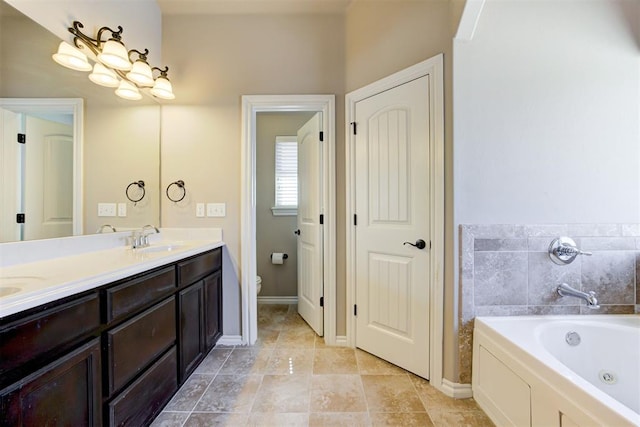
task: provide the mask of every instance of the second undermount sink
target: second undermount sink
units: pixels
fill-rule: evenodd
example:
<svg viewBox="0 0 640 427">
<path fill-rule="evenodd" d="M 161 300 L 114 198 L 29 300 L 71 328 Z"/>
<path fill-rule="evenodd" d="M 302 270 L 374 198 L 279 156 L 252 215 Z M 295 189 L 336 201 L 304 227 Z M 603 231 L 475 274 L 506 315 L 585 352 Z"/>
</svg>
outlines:
<svg viewBox="0 0 640 427">
<path fill-rule="evenodd" d="M 137 253 L 154 253 L 171 252 L 180 249 L 185 245 L 179 244 L 160 244 L 136 249 Z"/>
</svg>

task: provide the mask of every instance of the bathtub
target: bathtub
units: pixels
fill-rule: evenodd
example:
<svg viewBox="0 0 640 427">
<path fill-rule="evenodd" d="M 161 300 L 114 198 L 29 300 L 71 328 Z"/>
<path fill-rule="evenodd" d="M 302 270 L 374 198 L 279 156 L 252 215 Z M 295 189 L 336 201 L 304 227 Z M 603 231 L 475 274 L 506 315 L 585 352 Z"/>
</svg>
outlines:
<svg viewBox="0 0 640 427">
<path fill-rule="evenodd" d="M 640 315 L 585 315 L 574 316 L 479 317 L 475 319 L 474 331 L 472 384 L 474 399 L 497 425 L 534 426 L 640 426 Z"/>
</svg>

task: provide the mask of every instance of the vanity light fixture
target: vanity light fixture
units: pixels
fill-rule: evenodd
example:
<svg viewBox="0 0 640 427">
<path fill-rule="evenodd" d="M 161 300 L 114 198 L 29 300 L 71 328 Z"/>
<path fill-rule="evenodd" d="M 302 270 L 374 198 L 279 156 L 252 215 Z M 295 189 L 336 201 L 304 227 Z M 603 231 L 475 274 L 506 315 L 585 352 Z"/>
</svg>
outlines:
<svg viewBox="0 0 640 427">
<path fill-rule="evenodd" d="M 119 25 L 117 31 L 105 26 L 99 29 L 95 39 L 82 32 L 83 24 L 78 21 L 74 21 L 73 26 L 67 29 L 74 35 L 73 42 L 75 47 L 66 42 L 61 42 L 53 58 L 59 64 L 78 71 L 92 71 L 88 78 L 93 82 L 104 87 L 117 87 L 115 94 L 125 99 L 137 100 L 142 98 L 139 88 L 149 87 L 153 96 L 164 99 L 176 99 L 167 76 L 168 67 L 161 69 L 157 67 L 151 68 L 147 60 L 148 48 L 142 52 L 135 49 L 127 50 L 121 38 L 123 28 Z M 111 38 L 102 38 L 105 32 L 111 32 Z M 161 74 L 156 78 L 152 77 L 155 69 Z M 132 64 L 132 55 L 138 55 Z M 88 59 L 96 62 L 92 67 Z"/>
</svg>

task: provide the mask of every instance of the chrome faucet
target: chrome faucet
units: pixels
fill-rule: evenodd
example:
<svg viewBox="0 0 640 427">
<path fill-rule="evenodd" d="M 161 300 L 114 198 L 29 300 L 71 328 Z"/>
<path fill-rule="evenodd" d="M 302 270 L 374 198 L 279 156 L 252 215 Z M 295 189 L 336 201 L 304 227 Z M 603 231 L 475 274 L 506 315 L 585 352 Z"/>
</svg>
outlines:
<svg viewBox="0 0 640 427">
<path fill-rule="evenodd" d="M 149 235 L 151 232 L 158 233 L 160 232 L 158 228 L 152 225 L 148 225 L 143 226 L 140 230 L 134 230 L 131 235 L 132 249 L 140 248 L 149 246 Z M 146 230 L 153 230 L 147 234 Z"/>
<path fill-rule="evenodd" d="M 103 232 L 105 228 L 109 228 L 113 231 L 111 232 L 116 232 L 116 229 L 112 226 L 108 224 L 103 224 L 105 225 L 100 226 L 96 233 L 103 233 Z"/>
<path fill-rule="evenodd" d="M 160 232 L 158 228 L 152 225 L 148 224 L 144 226 L 143 226 L 141 230 L 142 230 L 143 234 L 146 229 L 153 229 L 155 233 L 159 233 Z"/>
<path fill-rule="evenodd" d="M 595 291 L 589 291 L 588 293 L 577 290 L 565 283 L 561 283 L 556 289 L 556 292 L 561 296 L 569 296 L 576 297 L 582 299 L 586 301 L 586 305 L 591 309 L 596 309 L 600 308 L 596 295 Z"/>
<path fill-rule="evenodd" d="M 574 261 L 577 256 L 580 255 L 591 256 L 593 253 L 579 250 L 574 240 L 568 237 L 559 237 L 552 241 L 548 249 L 549 256 L 554 263 L 561 265 L 569 264 Z"/>
</svg>

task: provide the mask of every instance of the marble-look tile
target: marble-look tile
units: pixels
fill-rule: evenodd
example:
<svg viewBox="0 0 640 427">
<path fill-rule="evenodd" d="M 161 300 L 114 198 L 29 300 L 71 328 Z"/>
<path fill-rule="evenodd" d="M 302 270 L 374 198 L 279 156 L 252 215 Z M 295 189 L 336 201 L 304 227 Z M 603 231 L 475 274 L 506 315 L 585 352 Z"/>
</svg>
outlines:
<svg viewBox="0 0 640 427">
<path fill-rule="evenodd" d="M 233 349 L 229 348 L 219 349 L 217 347 L 212 350 L 209 353 L 198 367 L 196 368 L 195 373 L 202 374 L 216 374 L 221 367 L 228 358 L 231 353 Z"/>
<path fill-rule="evenodd" d="M 481 410 L 471 411 L 462 411 L 458 412 L 452 411 L 430 410 L 429 413 L 434 426 L 439 427 L 449 427 L 453 426 L 466 427 L 494 427 L 493 422 Z"/>
<path fill-rule="evenodd" d="M 309 423 L 309 413 L 251 413 L 245 426 L 256 427 L 306 427 Z"/>
<path fill-rule="evenodd" d="M 191 375 L 166 406 L 163 410 L 170 411 L 191 411 L 195 406 L 213 379 L 215 375 L 203 374 L 194 374 Z"/>
<path fill-rule="evenodd" d="M 532 224 L 528 225 L 523 226 L 526 237 L 540 237 L 544 236 L 553 238 L 561 236 L 564 236 L 568 234 L 568 226 L 565 224 Z"/>
<path fill-rule="evenodd" d="M 600 251 L 623 250 L 635 250 L 635 237 L 583 237 L 581 239 L 579 249 L 586 251 Z"/>
<path fill-rule="evenodd" d="M 257 394 L 251 412 L 283 413 L 294 412 L 307 412 L 309 407 L 311 375 L 265 375 Z"/>
<path fill-rule="evenodd" d="M 222 375 L 218 374 L 214 379 L 196 406 L 195 411 L 202 412 L 228 412 L 245 413 L 250 412 L 250 410 L 262 381 L 262 375 Z"/>
<path fill-rule="evenodd" d="M 527 315 L 575 315 L 580 314 L 580 307 L 579 302 L 576 301 L 576 305 L 572 305 L 538 306 L 531 306 L 531 305 L 527 307 Z"/>
<path fill-rule="evenodd" d="M 523 238 L 521 239 L 474 239 L 474 251 L 527 251 L 527 240 Z"/>
<path fill-rule="evenodd" d="M 636 239 L 636 250 L 640 250 L 640 237 L 639 237 L 637 238 Z"/>
<path fill-rule="evenodd" d="M 355 352 L 357 362 L 358 370 L 361 375 L 405 375 L 406 371 L 401 368 L 360 349 L 356 349 Z"/>
<path fill-rule="evenodd" d="M 407 413 L 372 413 L 371 418 L 372 426 L 381 426 L 379 427 L 388 426 L 411 426 L 430 427 L 434 426 L 429 416 L 426 412 L 411 412 Z"/>
<path fill-rule="evenodd" d="M 465 227 L 465 231 L 474 236 L 474 238 L 518 238 L 525 237 L 524 232 L 524 228 L 521 226 L 510 224 L 473 224 L 471 225 L 461 225 L 461 227 Z"/>
<path fill-rule="evenodd" d="M 460 323 L 458 338 L 458 349 L 459 355 L 458 359 L 459 381 L 461 383 L 471 383 L 472 352 L 472 344 L 474 323 L 474 319 Z"/>
<path fill-rule="evenodd" d="M 547 254 L 547 258 L 551 261 L 549 258 L 548 253 L 549 247 L 551 243 L 555 237 L 529 237 L 528 240 L 528 250 L 531 252 L 543 252 Z"/>
<path fill-rule="evenodd" d="M 515 305 L 526 304 L 527 300 L 527 252 L 476 252 L 474 258 L 475 275 L 474 280 L 474 305 Z"/>
<path fill-rule="evenodd" d="M 310 413 L 309 422 L 309 427 L 370 427 L 371 423 L 368 412 L 358 412 L 356 413 Z"/>
<path fill-rule="evenodd" d="M 361 380 L 359 375 L 313 375 L 311 383 L 310 412 L 360 412 L 367 411 L 367 406 L 364 394 Z"/>
<path fill-rule="evenodd" d="M 568 236 L 575 236 L 610 237 L 621 236 L 622 232 L 621 224 L 568 224 Z"/>
<path fill-rule="evenodd" d="M 527 314 L 527 305 L 502 305 L 498 306 L 476 306 L 476 316 L 521 316 Z"/>
<path fill-rule="evenodd" d="M 355 374 L 359 373 L 354 349 L 341 347 L 329 347 L 327 348 L 315 350 L 313 372 L 315 375 L 322 374 Z"/>
<path fill-rule="evenodd" d="M 448 396 L 431 386 L 429 381 L 414 375 L 409 374 L 410 379 L 427 411 L 436 410 L 440 409 L 450 411 L 469 411 L 478 410 L 478 407 L 476 403 L 473 399 L 455 399 Z"/>
<path fill-rule="evenodd" d="M 267 365 L 269 359 L 273 351 L 273 348 L 265 348 L 260 347 L 256 348 L 235 348 L 224 363 L 218 372 L 221 374 L 258 374 L 263 373 Z"/>
<path fill-rule="evenodd" d="M 249 414 L 224 413 L 192 412 L 187 421 L 184 425 L 184 427 L 203 427 L 226 426 L 240 426 L 247 425 Z"/>
<path fill-rule="evenodd" d="M 530 252 L 528 255 L 528 296 L 527 303 L 530 305 L 575 305 L 576 302 L 570 298 L 562 297 L 557 294 L 556 290 L 558 285 L 565 283 L 577 289 L 580 289 L 581 273 L 581 259 L 577 259 L 573 263 L 566 265 L 557 265 L 550 260 L 547 253 L 539 252 Z"/>
<path fill-rule="evenodd" d="M 584 305 L 580 305 L 580 314 L 594 315 L 601 314 L 634 314 L 635 309 L 633 308 L 636 306 L 632 305 L 602 305 L 597 309 L 592 309 Z"/>
<path fill-rule="evenodd" d="M 370 414 L 377 412 L 425 412 L 424 407 L 415 389 L 408 376 L 394 375 L 363 375 L 361 378 Z"/>
<path fill-rule="evenodd" d="M 185 422 L 189 416 L 189 412 L 167 412 L 163 411 L 156 418 L 149 427 L 182 427 Z"/>
<path fill-rule="evenodd" d="M 640 223 L 635 223 L 637 224 L 622 224 L 622 236 L 633 236 L 640 237 Z"/>
<path fill-rule="evenodd" d="M 600 304 L 633 304 L 635 297 L 635 285 L 636 253 L 628 251 L 621 251 L 619 252 L 600 252 L 595 256 L 583 258 L 582 263 L 582 292 L 595 291 Z"/>
<path fill-rule="evenodd" d="M 258 329 L 258 336 L 256 341 L 253 347 L 260 347 L 265 348 L 269 347 L 272 348 L 276 346 L 280 333 L 280 329 L 274 329 L 262 327 L 259 324 Z"/>
<path fill-rule="evenodd" d="M 273 352 L 264 371 L 265 374 L 278 375 L 288 375 L 311 374 L 313 369 L 313 361 L 314 349 L 280 348 L 276 348 Z"/>
<path fill-rule="evenodd" d="M 636 274 L 635 278 L 636 298 L 635 303 L 640 305 L 640 252 L 636 252 Z"/>
</svg>

